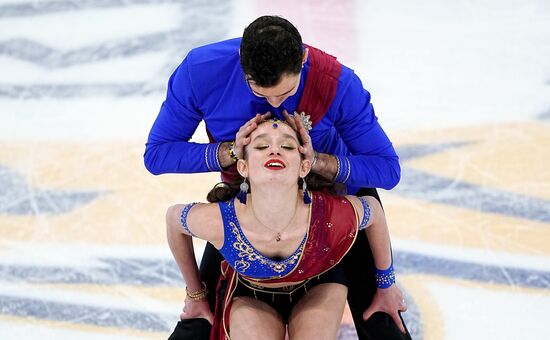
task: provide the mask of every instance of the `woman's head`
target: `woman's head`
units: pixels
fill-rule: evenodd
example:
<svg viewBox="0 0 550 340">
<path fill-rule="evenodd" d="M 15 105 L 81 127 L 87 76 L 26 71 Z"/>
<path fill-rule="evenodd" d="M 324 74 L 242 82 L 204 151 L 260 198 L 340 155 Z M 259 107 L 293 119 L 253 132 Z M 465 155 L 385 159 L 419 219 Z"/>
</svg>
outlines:
<svg viewBox="0 0 550 340">
<path fill-rule="evenodd" d="M 300 145 L 300 140 L 295 130 L 283 121 L 275 120 L 268 120 L 259 124 L 257 128 L 250 134 L 251 142 L 245 147 L 244 154 L 244 159 L 237 161 L 237 169 L 242 177 L 248 177 L 252 185 L 265 185 L 269 184 L 290 185 L 298 185 L 298 179 L 306 176 L 310 172 L 311 165 L 309 160 L 304 160 L 302 155 L 298 149 Z"/>
</svg>

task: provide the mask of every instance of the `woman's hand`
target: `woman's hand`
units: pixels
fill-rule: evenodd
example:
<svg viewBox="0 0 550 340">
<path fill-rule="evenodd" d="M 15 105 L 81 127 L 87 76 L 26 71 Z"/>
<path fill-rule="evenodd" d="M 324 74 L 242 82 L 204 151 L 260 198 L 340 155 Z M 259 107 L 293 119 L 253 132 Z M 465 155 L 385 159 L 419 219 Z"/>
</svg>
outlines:
<svg viewBox="0 0 550 340">
<path fill-rule="evenodd" d="M 202 300 L 196 301 L 189 299 L 185 299 L 185 304 L 182 311 L 180 315 L 180 319 L 182 320 L 198 318 L 203 318 L 207 320 L 213 325 L 214 315 L 210 309 L 209 304 L 207 300 Z"/>
<path fill-rule="evenodd" d="M 404 325 L 399 315 L 398 311 L 405 312 L 407 309 L 403 294 L 396 284 L 394 284 L 388 288 L 378 288 L 371 304 L 363 314 L 363 318 L 366 322 L 375 312 L 383 312 L 390 315 L 402 333 L 406 333 Z"/>
</svg>

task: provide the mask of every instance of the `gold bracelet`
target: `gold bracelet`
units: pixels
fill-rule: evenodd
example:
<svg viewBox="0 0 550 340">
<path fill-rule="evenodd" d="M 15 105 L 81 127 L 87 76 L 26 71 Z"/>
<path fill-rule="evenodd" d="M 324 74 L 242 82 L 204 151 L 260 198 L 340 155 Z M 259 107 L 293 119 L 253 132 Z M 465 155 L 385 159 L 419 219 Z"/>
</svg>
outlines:
<svg viewBox="0 0 550 340">
<path fill-rule="evenodd" d="M 203 281 L 202 284 L 202 288 L 196 291 L 192 292 L 189 291 L 187 287 L 186 288 L 187 297 L 192 300 L 194 301 L 198 301 L 206 299 L 207 296 L 209 291 L 208 290 L 205 283 Z"/>
<path fill-rule="evenodd" d="M 238 159 L 238 158 L 235 152 L 235 141 L 232 141 L 230 144 L 228 151 L 229 155 L 232 160 L 236 162 Z"/>
<path fill-rule="evenodd" d="M 313 167 L 316 163 L 318 159 L 318 154 L 314 149 L 314 155 L 313 159 L 311 163 L 311 168 L 313 168 Z"/>
</svg>

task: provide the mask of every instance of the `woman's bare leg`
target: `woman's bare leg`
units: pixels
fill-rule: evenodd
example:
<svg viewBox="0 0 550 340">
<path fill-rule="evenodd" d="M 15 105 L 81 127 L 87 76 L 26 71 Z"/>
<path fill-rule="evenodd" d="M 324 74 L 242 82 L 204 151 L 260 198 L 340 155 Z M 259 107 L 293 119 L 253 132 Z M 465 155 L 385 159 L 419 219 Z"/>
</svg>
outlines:
<svg viewBox="0 0 550 340">
<path fill-rule="evenodd" d="M 290 340 L 335 339 L 342 319 L 347 293 L 347 287 L 341 284 L 333 283 L 325 283 L 314 287 L 304 295 L 292 310 L 289 320 L 289 336 Z"/>
<path fill-rule="evenodd" d="M 254 339 L 285 340 L 286 329 L 281 317 L 273 308 L 265 303 L 249 297 L 238 297 L 233 300 L 230 315 L 230 335 L 232 340 Z"/>
</svg>

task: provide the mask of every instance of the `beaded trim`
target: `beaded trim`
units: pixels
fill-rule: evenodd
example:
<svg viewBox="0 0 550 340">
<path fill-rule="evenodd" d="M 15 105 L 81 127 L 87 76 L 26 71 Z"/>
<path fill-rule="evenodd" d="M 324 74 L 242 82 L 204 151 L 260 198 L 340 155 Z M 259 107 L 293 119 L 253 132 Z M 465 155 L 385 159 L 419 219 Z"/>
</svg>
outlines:
<svg viewBox="0 0 550 340">
<path fill-rule="evenodd" d="M 350 174 L 350 170 L 351 168 L 349 159 L 346 157 L 335 156 L 337 161 L 337 170 L 336 174 L 334 178 L 334 181 L 338 183 L 346 183 L 346 182 L 349 178 Z"/>
<path fill-rule="evenodd" d="M 198 204 L 198 202 L 193 202 L 195 203 L 192 203 L 185 205 L 182 211 L 180 219 L 182 226 L 185 231 L 186 234 L 196 237 L 190 230 L 187 224 L 187 216 L 190 210 L 194 205 Z"/>
<path fill-rule="evenodd" d="M 376 268 L 375 270 L 375 274 L 376 284 L 378 288 L 385 289 L 391 287 L 395 282 L 395 275 L 393 267 L 393 259 L 391 264 L 389 268 L 385 270 L 380 270 Z"/>
<path fill-rule="evenodd" d="M 370 206 L 369 206 L 365 197 L 359 197 L 357 198 L 361 201 L 364 211 L 363 217 L 358 229 L 361 230 L 365 229 L 370 219 L 371 211 Z"/>
<path fill-rule="evenodd" d="M 303 251 L 308 235 L 306 234 L 295 252 L 287 258 L 281 261 L 274 260 L 260 253 L 251 243 L 243 232 L 236 215 L 234 204 L 235 200 L 233 199 L 225 203 L 228 210 L 228 224 L 224 226 L 225 233 L 229 230 L 225 228 L 230 228 L 234 238 L 232 242 L 232 249 L 237 252 L 237 256 L 234 261 L 233 266 L 237 272 L 243 275 L 255 261 L 258 261 L 263 270 L 269 270 L 269 277 L 279 277 L 287 274 L 290 270 L 294 269 Z M 230 239 L 226 237 L 224 243 Z"/>
<path fill-rule="evenodd" d="M 218 168 L 218 170 L 220 170 L 222 169 L 219 157 L 219 151 L 221 144 L 222 143 L 218 143 L 215 152 L 215 156 L 216 164 Z"/>
<path fill-rule="evenodd" d="M 346 183 L 350 176 L 351 168 L 349 158 L 346 157 L 345 159 L 347 164 L 347 168 L 346 177 L 345 175 L 343 182 L 341 183 Z"/>
<path fill-rule="evenodd" d="M 214 171 L 221 171 L 221 166 L 218 153 L 221 143 L 216 143 L 212 144 L 208 144 L 205 149 L 205 162 L 207 167 L 209 171 L 213 172 Z"/>
<path fill-rule="evenodd" d="M 337 163 L 337 170 L 333 180 L 335 183 L 340 175 L 341 170 L 340 159 L 338 156 L 335 156 Z"/>
<path fill-rule="evenodd" d="M 207 169 L 211 172 L 213 171 L 210 165 L 209 164 L 208 153 L 210 146 L 210 144 L 207 144 L 206 149 L 205 147 L 204 157 Z"/>
</svg>

